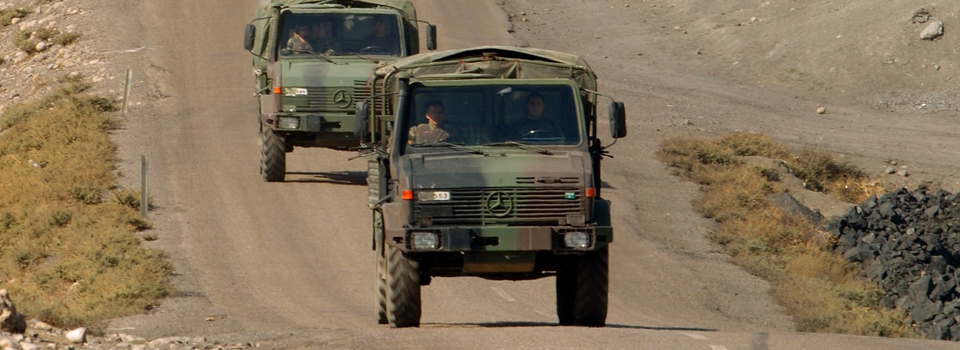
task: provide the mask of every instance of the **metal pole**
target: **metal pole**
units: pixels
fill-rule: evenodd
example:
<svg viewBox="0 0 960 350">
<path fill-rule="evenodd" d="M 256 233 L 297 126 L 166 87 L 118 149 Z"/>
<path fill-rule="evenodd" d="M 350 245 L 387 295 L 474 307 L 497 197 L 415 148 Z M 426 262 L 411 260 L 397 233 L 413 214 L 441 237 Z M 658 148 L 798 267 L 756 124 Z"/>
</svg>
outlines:
<svg viewBox="0 0 960 350">
<path fill-rule="evenodd" d="M 128 68 L 126 76 L 122 106 L 121 117 L 126 118 L 128 111 L 128 103 L 131 87 L 132 73 L 132 69 Z"/>
<path fill-rule="evenodd" d="M 141 156 L 141 192 L 140 211 L 141 215 L 145 218 L 147 217 L 148 207 L 149 206 L 148 199 L 147 174 L 147 160 L 145 156 Z"/>
</svg>

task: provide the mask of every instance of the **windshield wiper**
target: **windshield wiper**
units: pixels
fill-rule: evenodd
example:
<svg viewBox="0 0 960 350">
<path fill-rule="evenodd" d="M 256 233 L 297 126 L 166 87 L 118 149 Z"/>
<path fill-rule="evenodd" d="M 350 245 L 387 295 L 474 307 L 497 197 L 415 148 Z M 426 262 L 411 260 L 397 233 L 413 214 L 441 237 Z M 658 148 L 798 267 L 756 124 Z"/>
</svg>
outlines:
<svg viewBox="0 0 960 350">
<path fill-rule="evenodd" d="M 501 142 L 484 144 L 484 146 L 513 146 L 522 149 L 533 151 L 541 154 L 548 155 L 553 155 L 549 150 L 528 144 L 523 143 L 515 141 L 504 141 L 506 142 Z"/>
<path fill-rule="evenodd" d="M 447 142 L 440 142 L 436 143 L 415 144 L 411 146 L 418 148 L 437 147 L 442 147 L 449 148 L 473 154 L 484 155 L 486 154 L 481 151 L 461 145 Z"/>
<path fill-rule="evenodd" d="M 337 64 L 341 64 L 343 63 L 338 63 L 316 52 L 303 50 L 292 50 L 291 48 L 290 52 L 295 53 L 303 53 L 310 54 L 315 57 L 326 61 L 330 63 Z"/>
</svg>

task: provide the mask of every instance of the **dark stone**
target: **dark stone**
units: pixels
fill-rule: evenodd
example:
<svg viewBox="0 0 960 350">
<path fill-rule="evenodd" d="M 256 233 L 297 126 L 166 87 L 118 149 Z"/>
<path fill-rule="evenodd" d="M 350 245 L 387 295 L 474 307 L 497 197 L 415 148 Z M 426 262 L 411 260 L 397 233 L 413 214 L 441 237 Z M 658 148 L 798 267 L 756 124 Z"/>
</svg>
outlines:
<svg viewBox="0 0 960 350">
<path fill-rule="evenodd" d="M 850 248 L 844 252 L 843 257 L 847 260 L 855 262 L 860 262 L 864 261 L 862 260 L 859 247 L 852 247 Z"/>
<path fill-rule="evenodd" d="M 960 311 L 960 299 L 956 299 L 950 302 L 946 303 L 945 304 L 942 313 L 946 315 L 952 315 Z"/>
<path fill-rule="evenodd" d="M 932 300 L 937 301 L 941 301 L 946 299 L 949 295 L 953 293 L 953 289 L 956 287 L 956 283 L 951 281 L 943 280 L 942 279 L 937 281 L 934 285 L 928 296 Z"/>
<path fill-rule="evenodd" d="M 868 267 L 865 272 L 868 278 L 873 281 L 880 281 L 887 277 L 887 268 L 883 264 L 880 259 L 876 259 Z"/>
<path fill-rule="evenodd" d="M 897 302 L 899 298 L 899 295 L 895 294 L 888 294 L 881 298 L 879 305 L 884 308 L 889 309 L 893 309 L 897 307 Z"/>
<path fill-rule="evenodd" d="M 925 298 L 928 296 L 930 291 L 932 287 L 932 278 L 928 275 L 924 275 L 916 280 L 915 282 L 911 283 L 909 288 L 911 295 L 916 296 L 921 296 Z"/>
<path fill-rule="evenodd" d="M 942 323 L 938 323 L 934 322 L 930 327 L 926 328 L 924 332 L 929 339 L 940 339 L 938 340 L 948 339 L 950 336 L 950 328 L 946 324 Z"/>
<path fill-rule="evenodd" d="M 894 210 L 895 206 L 894 203 L 888 202 L 883 202 L 878 206 L 877 211 L 882 218 L 890 218 L 897 214 Z"/>
<path fill-rule="evenodd" d="M 910 315 L 913 320 L 919 322 L 924 322 L 932 320 L 940 311 L 942 308 L 942 302 L 933 302 L 929 300 L 921 300 L 916 302 L 910 310 Z"/>
<path fill-rule="evenodd" d="M 947 274 L 948 266 L 946 260 L 943 256 L 932 256 L 930 262 L 930 271 L 936 271 L 939 275 L 943 275 Z"/>
<path fill-rule="evenodd" d="M 937 206 L 932 206 L 925 210 L 924 214 L 927 219 L 932 219 L 936 217 L 938 212 L 941 209 Z"/>
</svg>

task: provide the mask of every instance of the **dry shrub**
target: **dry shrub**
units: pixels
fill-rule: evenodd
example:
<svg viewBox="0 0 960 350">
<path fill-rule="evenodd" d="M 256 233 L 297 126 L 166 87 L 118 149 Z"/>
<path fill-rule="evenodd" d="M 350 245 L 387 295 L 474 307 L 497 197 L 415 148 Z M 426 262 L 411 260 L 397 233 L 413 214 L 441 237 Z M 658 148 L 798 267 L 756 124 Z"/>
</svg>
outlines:
<svg viewBox="0 0 960 350">
<path fill-rule="evenodd" d="M 77 94 L 86 88 L 81 84 L 70 84 L 36 102 L 11 108 L 0 118 L 8 129 L 0 140 L 0 196 L 0 282 L 0 288 L 8 288 L 17 298 L 18 310 L 28 315 L 63 327 L 86 326 L 95 328 L 106 319 L 145 312 L 171 291 L 167 279 L 172 269 L 161 253 L 140 246 L 141 239 L 136 231 L 151 227 L 134 207 L 119 200 L 104 200 L 116 187 L 115 169 L 116 148 L 106 132 L 117 124 L 103 112 L 114 108 L 106 99 Z"/>
<path fill-rule="evenodd" d="M 71 32 L 65 32 L 67 33 L 62 33 L 52 38 L 52 42 L 57 45 L 66 46 L 71 44 L 77 41 L 81 37 L 81 33 Z"/>
<path fill-rule="evenodd" d="M 830 182 L 860 179 L 864 177 L 863 173 L 854 165 L 847 162 L 837 162 L 830 153 L 822 150 L 803 150 L 796 158 L 788 162 L 788 167 L 795 173 L 797 177 L 805 181 L 808 189 L 816 191 L 824 191 Z"/>
<path fill-rule="evenodd" d="M 789 156 L 789 153 L 785 147 L 776 143 L 770 138 L 760 134 L 740 132 L 728 135 L 720 138 L 717 142 L 718 146 L 731 149 L 737 156 L 761 156 L 774 159 L 783 159 Z"/>
<path fill-rule="evenodd" d="M 15 8 L 10 8 L 6 9 L 0 10 L 0 26 L 8 26 L 14 18 L 22 18 L 31 13 L 31 11 L 25 9 Z"/>
<path fill-rule="evenodd" d="M 742 164 L 740 156 L 758 156 L 792 160 L 791 169 L 807 182 L 816 184 L 815 188 L 849 198 L 859 198 L 876 190 L 878 186 L 867 181 L 855 166 L 837 162 L 827 153 L 820 151 L 803 151 L 799 157 L 794 157 L 783 147 L 760 135 L 741 133 L 726 136 L 716 140 L 701 140 L 676 138 L 665 141 L 658 154 L 662 160 L 677 168 L 682 175 L 703 185 L 704 195 L 695 201 L 695 210 L 720 223 L 710 234 L 711 238 L 722 245 L 735 262 L 751 273 L 770 281 L 774 295 L 793 317 L 800 331 L 841 333 L 898 337 L 917 337 L 907 316 L 900 310 L 881 310 L 878 305 L 881 294 L 879 287 L 864 280 L 858 266 L 823 248 L 829 241 L 818 228 L 803 217 L 787 214 L 769 203 L 770 195 L 782 191 L 774 175 Z"/>
</svg>

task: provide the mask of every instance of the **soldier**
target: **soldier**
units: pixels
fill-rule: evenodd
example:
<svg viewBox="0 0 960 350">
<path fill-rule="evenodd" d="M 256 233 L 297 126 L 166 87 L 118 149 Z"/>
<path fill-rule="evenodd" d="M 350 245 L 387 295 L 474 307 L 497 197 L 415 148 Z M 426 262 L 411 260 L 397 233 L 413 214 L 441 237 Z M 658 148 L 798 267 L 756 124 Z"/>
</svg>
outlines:
<svg viewBox="0 0 960 350">
<path fill-rule="evenodd" d="M 535 92 L 528 94 L 526 106 L 526 115 L 524 119 L 518 123 L 513 129 L 519 132 L 518 138 L 522 139 L 524 135 L 530 134 L 532 132 L 541 133 L 556 134 L 562 136 L 562 133 L 556 122 L 544 117 L 543 114 L 545 107 L 543 96 L 540 93 Z"/>
<path fill-rule="evenodd" d="M 311 44 L 316 50 L 329 56 L 334 54 L 340 50 L 339 44 L 334 36 L 334 22 L 329 18 L 321 18 L 315 22 L 314 22 L 310 40 Z"/>
<path fill-rule="evenodd" d="M 364 44 L 367 46 L 360 52 L 367 51 L 378 53 L 389 53 L 395 55 L 400 54 L 396 48 L 397 44 L 397 39 L 388 32 L 388 24 L 386 18 L 380 16 L 374 17 L 374 32 L 364 38 Z"/>
<path fill-rule="evenodd" d="M 427 103 L 427 111 L 425 116 L 429 123 L 423 123 L 413 127 L 409 130 L 408 143 L 412 145 L 417 144 L 426 144 L 442 142 L 449 138 L 452 135 L 446 130 L 445 117 L 445 106 L 439 101 L 434 100 Z"/>
<path fill-rule="evenodd" d="M 310 28 L 305 24 L 301 24 L 296 27 L 295 31 L 292 35 L 287 42 L 286 49 L 294 52 L 303 51 L 311 52 L 313 49 L 312 45 L 310 44 L 308 40 L 310 36 Z"/>
</svg>

